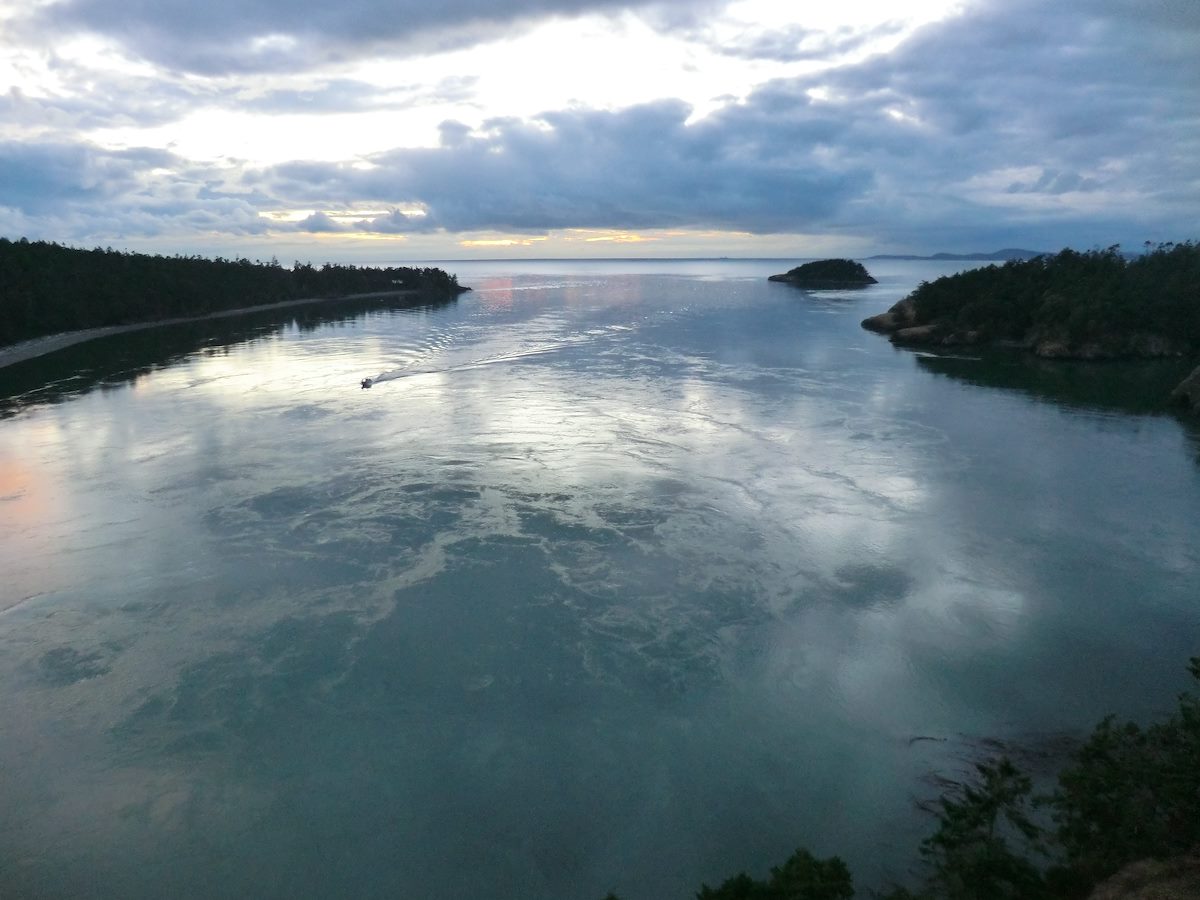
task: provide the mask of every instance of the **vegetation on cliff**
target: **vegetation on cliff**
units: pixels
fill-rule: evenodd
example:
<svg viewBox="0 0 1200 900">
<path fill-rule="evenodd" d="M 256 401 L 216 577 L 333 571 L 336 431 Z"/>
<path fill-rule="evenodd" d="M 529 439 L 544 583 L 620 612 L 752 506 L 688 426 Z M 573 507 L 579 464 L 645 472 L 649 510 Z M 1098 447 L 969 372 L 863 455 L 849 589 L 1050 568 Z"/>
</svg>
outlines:
<svg viewBox="0 0 1200 900">
<path fill-rule="evenodd" d="M 788 283 L 807 288 L 835 288 L 858 287 L 878 283 L 861 263 L 847 259 L 823 259 L 804 264 L 790 270 L 786 273 L 770 276 L 768 280 Z"/>
<path fill-rule="evenodd" d="M 864 320 L 863 327 L 892 334 L 894 343 L 953 345 L 1004 341 L 1017 343 L 1047 357 L 1100 358 L 1177 355 L 1200 351 L 1200 245 L 1191 242 L 1163 244 L 1130 261 L 1116 247 L 1083 253 L 1067 249 L 1057 254 L 974 269 L 925 283 L 886 313 Z"/>
<path fill-rule="evenodd" d="M 376 268 L 325 264 L 319 268 L 299 263 L 289 270 L 273 260 L 269 263 L 184 256 L 167 257 L 102 249 L 82 250 L 52 243 L 0 238 L 0 345 L 71 330 L 193 316 L 294 299 L 413 289 L 432 298 L 456 295 L 462 291 L 455 277 L 435 268 Z"/>
<path fill-rule="evenodd" d="M 1162 722 L 1145 727 L 1107 717 L 1071 757 L 1050 794 L 1035 794 L 1032 780 L 1005 757 L 976 764 L 973 779 L 951 786 L 933 806 L 937 828 L 918 847 L 925 876 L 916 890 L 899 886 L 879 896 L 880 900 L 1082 900 L 1103 884 L 1095 896 L 1111 896 L 1106 885 L 1119 882 L 1124 890 L 1139 878 L 1162 880 L 1164 866 L 1149 864 L 1145 860 L 1172 860 L 1165 874 L 1179 883 L 1197 884 L 1200 876 L 1190 856 L 1200 845 L 1200 698 L 1184 692 L 1175 713 Z M 742 873 L 713 888 L 702 886 L 696 900 L 845 900 L 854 894 L 850 872 L 839 857 L 820 859 L 801 848 L 762 881 Z M 1200 657 L 1191 658 L 1189 670 L 1200 681 Z M 1151 893 L 1145 896 L 1196 896 L 1192 894 Z"/>
</svg>

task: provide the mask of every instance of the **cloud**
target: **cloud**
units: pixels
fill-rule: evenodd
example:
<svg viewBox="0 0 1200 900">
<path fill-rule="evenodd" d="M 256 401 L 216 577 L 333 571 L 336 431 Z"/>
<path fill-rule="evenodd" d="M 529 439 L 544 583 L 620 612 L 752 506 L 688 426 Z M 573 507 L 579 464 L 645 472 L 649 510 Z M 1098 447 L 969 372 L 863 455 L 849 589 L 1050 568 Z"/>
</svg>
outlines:
<svg viewBox="0 0 1200 900">
<path fill-rule="evenodd" d="M 427 234 L 441 229 L 433 217 L 424 212 L 411 212 L 393 209 L 383 215 L 359 221 L 356 225 L 357 230 L 370 233 L 387 234 L 405 234 L 423 232 Z"/>
<path fill-rule="evenodd" d="M 887 23 L 865 29 L 845 26 L 829 31 L 794 25 L 780 29 L 744 33 L 731 40 L 718 40 L 699 29 L 695 38 L 707 44 L 715 51 L 725 55 L 748 59 L 788 62 L 830 59 L 858 50 L 881 37 L 898 33 L 901 27 L 896 23 Z"/>
<path fill-rule="evenodd" d="M 545 234 L 562 228 L 622 232 L 694 228 L 760 234 L 819 233 L 873 241 L 880 247 L 957 250 L 1016 245 L 1046 248 L 1196 237 L 1200 196 L 1194 161 L 1200 157 L 1200 54 L 1200 5 L 1188 0 L 1133 4 L 1115 0 L 1070 0 L 1048 7 L 1034 0 L 986 1 L 969 5 L 960 15 L 920 28 L 888 53 L 769 82 L 699 118 L 683 101 L 666 99 L 618 110 L 578 106 L 472 124 L 443 121 L 438 146 L 394 149 L 346 162 L 297 161 L 253 170 L 189 162 L 164 151 L 107 151 L 77 139 L 0 143 L 0 221 L 40 231 L 61 226 L 60 239 L 107 234 L 316 232 Z M 34 101 L 61 114 L 100 116 L 110 101 L 121 115 L 155 117 L 217 96 L 263 112 L 340 111 L 471 95 L 475 83 L 463 78 L 378 92 L 362 81 L 336 78 L 263 90 L 245 82 L 195 80 L 156 96 L 148 82 L 114 79 L 70 108 L 65 100 L 8 95 L 6 110 Z M 778 48 L 754 35 L 728 52 L 785 55 L 817 39 L 798 26 L 780 33 Z M 120 107 L 123 84 L 142 92 Z M 835 31 L 831 40 L 853 43 L 856 34 Z M 123 22 L 124 7 L 104 7 Z M 320 212 L 297 222 L 298 210 Z"/>
<path fill-rule="evenodd" d="M 337 221 L 327 214 L 321 211 L 317 211 L 308 216 L 297 224 L 297 230 L 313 233 L 344 233 L 350 230 L 345 224 Z"/>
<path fill-rule="evenodd" d="M 495 119 L 474 130 L 459 122 L 443 123 L 439 148 L 399 149 L 370 157 L 370 169 L 334 164 L 291 164 L 261 172 L 263 189 L 302 205 L 321 206 L 340 196 L 387 204 L 417 203 L 429 211 L 428 223 L 454 231 L 544 232 L 567 228 L 607 229 L 706 228 L 765 234 L 821 230 L 874 237 L 882 244 L 951 247 L 1033 243 L 1053 247 L 1075 240 L 1137 239 L 1148 222 L 1176 239 L 1195 226 L 1200 197 L 1193 160 L 1200 157 L 1200 105 L 1195 103 L 1200 65 L 1176 30 L 1190 28 L 1195 16 L 1170 17 L 1160 5 L 1161 23 L 1138 30 L 1134 8 L 1115 2 L 1097 12 L 1084 3 L 1046 11 L 1028 3 L 980 3 L 963 15 L 924 27 L 893 52 L 811 75 L 773 81 L 695 122 L 687 105 L 671 100 L 614 111 L 580 108 L 547 112 L 535 120 Z"/>
<path fill-rule="evenodd" d="M 0 97 L 0 128 L 9 135 L 25 131 L 66 135 L 93 128 L 160 125 L 176 120 L 197 106 L 218 99 L 212 92 L 156 78 L 114 75 L 107 72 L 103 78 L 95 72 L 74 64 L 61 63 L 53 68 L 59 89 L 52 93 L 29 94 L 15 85 Z"/>
<path fill-rule="evenodd" d="M 242 89 L 230 97 L 241 110 L 269 113 L 337 114 L 373 110 L 404 110 L 421 106 L 469 101 L 473 97 L 479 76 L 457 76 L 443 79 L 433 84 L 412 84 L 396 88 L 382 89 L 370 83 L 354 79 L 322 79 L 301 88 L 278 88 L 262 91 Z"/>
<path fill-rule="evenodd" d="M 212 0 L 199 5 L 192 0 L 62 0 L 33 9 L 24 23 L 30 29 L 62 35 L 82 33 L 101 35 L 121 44 L 130 53 L 171 70 L 210 74 L 300 70 L 321 62 L 340 61 L 387 52 L 419 55 L 489 40 L 540 19 L 643 7 L 665 10 L 696 7 L 694 0 L 507 0 L 443 0 L 437 4 L 419 0 L 349 0 L 334 4 L 319 0 Z"/>
<path fill-rule="evenodd" d="M 766 233 L 794 230 L 821 220 L 849 198 L 862 194 L 872 176 L 859 167 L 821 158 L 813 150 L 832 125 L 819 119 L 782 126 L 734 109 L 689 125 L 690 108 L 674 100 L 614 111 L 578 109 L 548 113 L 536 121 L 499 118 L 473 133 L 454 122 L 442 127 L 446 142 L 438 148 L 397 150 L 371 157 L 369 170 L 342 164 L 307 163 L 278 166 L 255 178 L 254 183 L 276 195 L 319 206 L 325 197 L 354 196 L 364 202 L 419 203 L 440 226 L 452 231 L 500 230 L 539 231 L 561 228 L 630 229 L 676 227 L 710 227 Z"/>
<path fill-rule="evenodd" d="M 84 142 L 0 142 L 0 205 L 6 234 L 82 242 L 108 243 L 115 239 L 218 231 L 234 234 L 255 234 L 267 231 L 267 224 L 257 212 L 267 200 L 260 194 L 224 190 L 224 170 L 192 164 L 165 151 L 149 149 L 109 151 Z"/>
<path fill-rule="evenodd" d="M 100 204 L 134 190 L 140 182 L 142 173 L 169 162 L 170 155 L 161 151 L 147 150 L 104 152 L 84 145 L 56 143 L 37 145 L 13 142 L 0 143 L 0 203 L 35 216 L 66 205 Z"/>
</svg>

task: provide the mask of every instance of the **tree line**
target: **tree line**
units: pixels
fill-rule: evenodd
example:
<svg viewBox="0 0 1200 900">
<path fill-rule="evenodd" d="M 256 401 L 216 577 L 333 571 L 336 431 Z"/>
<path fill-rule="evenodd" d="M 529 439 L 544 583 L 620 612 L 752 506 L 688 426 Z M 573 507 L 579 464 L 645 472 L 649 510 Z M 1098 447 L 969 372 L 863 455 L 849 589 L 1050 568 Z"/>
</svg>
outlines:
<svg viewBox="0 0 1200 900">
<path fill-rule="evenodd" d="M 289 270 L 273 259 L 269 262 L 192 256 L 161 256 L 98 248 L 86 251 L 49 242 L 0 238 L 0 345 L 64 331 L 182 317 L 200 316 L 215 312 L 289 300 L 397 290 L 414 290 L 432 299 L 462 293 L 456 277 L 436 268 L 362 267 L 326 263 L 319 268 L 298 262 Z"/>
<path fill-rule="evenodd" d="M 1200 349 L 1200 244 L 1190 242 L 1161 244 L 1130 260 L 1120 252 L 1119 245 L 1083 253 L 1067 249 L 1060 253 L 976 269 L 922 283 L 910 296 L 915 305 L 916 324 L 940 324 L 949 333 L 973 333 L 980 341 L 1007 340 L 1031 343 L 1052 339 L 1076 346 L 1091 344 L 1122 353 L 1131 334 L 1153 335 L 1165 338 L 1182 351 Z"/>
</svg>

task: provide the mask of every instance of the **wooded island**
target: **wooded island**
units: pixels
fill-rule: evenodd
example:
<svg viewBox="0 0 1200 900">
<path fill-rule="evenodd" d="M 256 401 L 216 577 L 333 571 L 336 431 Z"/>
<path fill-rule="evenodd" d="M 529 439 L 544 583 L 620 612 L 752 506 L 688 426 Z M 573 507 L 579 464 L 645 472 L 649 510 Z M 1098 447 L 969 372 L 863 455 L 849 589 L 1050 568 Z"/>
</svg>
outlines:
<svg viewBox="0 0 1200 900">
<path fill-rule="evenodd" d="M 860 287 L 877 283 L 861 263 L 848 259 L 824 259 L 810 262 L 794 268 L 785 273 L 769 276 L 769 281 L 789 283 L 802 288 L 815 289 L 840 289 Z"/>
</svg>

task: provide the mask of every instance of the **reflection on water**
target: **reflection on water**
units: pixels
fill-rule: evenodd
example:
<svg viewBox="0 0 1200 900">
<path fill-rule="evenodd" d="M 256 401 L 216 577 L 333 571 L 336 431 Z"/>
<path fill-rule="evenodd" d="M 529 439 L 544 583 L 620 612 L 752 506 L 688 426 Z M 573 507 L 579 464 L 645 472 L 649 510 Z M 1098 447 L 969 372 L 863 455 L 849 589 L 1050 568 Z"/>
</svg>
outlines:
<svg viewBox="0 0 1200 900">
<path fill-rule="evenodd" d="M 422 302 L 415 306 L 408 299 L 391 297 L 337 300 L 228 317 L 219 317 L 131 332 L 77 344 L 57 352 L 0 369 L 0 419 L 39 403 L 55 403 L 98 388 L 106 389 L 137 381 L 149 373 L 179 362 L 191 354 L 224 355 L 240 344 L 268 339 L 287 331 L 310 332 L 319 328 L 344 326 L 366 315 L 380 316 L 403 309 L 417 314 L 456 302 L 457 298 Z"/>
<path fill-rule="evenodd" d="M 1169 416 L 1103 415 L 947 378 L 857 326 L 862 316 L 888 306 L 930 272 L 898 265 L 855 297 L 815 297 L 764 280 L 778 262 L 656 266 L 558 264 L 539 274 L 459 272 L 477 291 L 441 309 L 376 311 L 306 329 L 286 327 L 211 348 L 130 345 L 92 364 L 106 390 L 74 390 L 57 404 L 26 386 L 0 426 L 0 563 L 5 573 L 0 651 L 0 887 L 17 895 L 181 896 L 379 897 L 678 898 L 743 868 L 760 873 L 799 846 L 847 856 L 861 884 L 904 873 L 925 825 L 911 803 L 929 769 L 954 764 L 955 740 L 1071 732 L 1109 711 L 1134 715 L 1170 705 L 1195 646 L 1200 480 L 1186 432 Z M 46 380 L 67 379 L 79 356 L 46 358 Z M 367 392 L 357 382 L 369 373 L 394 373 Z"/>
<path fill-rule="evenodd" d="M 1194 361 L 1185 359 L 1129 360 L 1093 362 L 1044 360 L 1022 352 L 984 349 L 968 354 L 917 353 L 918 364 L 929 371 L 980 386 L 1019 391 L 1055 404 L 1125 413 L 1161 413 L 1169 410 L 1169 395 L 1194 367 Z"/>
</svg>

